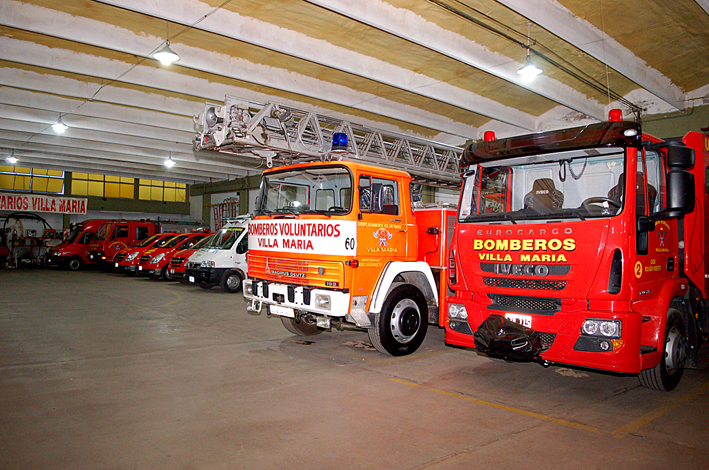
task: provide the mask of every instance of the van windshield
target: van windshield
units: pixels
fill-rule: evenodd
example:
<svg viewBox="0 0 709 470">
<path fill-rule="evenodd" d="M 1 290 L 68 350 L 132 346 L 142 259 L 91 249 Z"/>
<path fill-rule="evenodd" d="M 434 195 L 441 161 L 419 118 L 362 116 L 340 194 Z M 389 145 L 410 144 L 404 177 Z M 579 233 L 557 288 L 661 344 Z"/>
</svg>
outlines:
<svg viewBox="0 0 709 470">
<path fill-rule="evenodd" d="M 143 247 L 150 246 L 157 238 L 161 236 L 162 235 L 157 234 L 150 237 L 135 244 L 134 247 Z"/>
<path fill-rule="evenodd" d="M 209 243 L 202 247 L 206 249 L 214 249 L 227 250 L 231 248 L 244 230 L 243 226 L 238 228 L 225 228 L 220 230 L 214 234 Z"/>
<path fill-rule="evenodd" d="M 473 166 L 466 176 L 459 211 L 459 222 L 482 222 L 506 220 L 512 223 L 527 220 L 574 218 L 579 219 L 616 216 L 622 210 L 625 182 L 625 150 L 621 148 L 596 148 L 561 152 L 500 160 Z"/>
</svg>

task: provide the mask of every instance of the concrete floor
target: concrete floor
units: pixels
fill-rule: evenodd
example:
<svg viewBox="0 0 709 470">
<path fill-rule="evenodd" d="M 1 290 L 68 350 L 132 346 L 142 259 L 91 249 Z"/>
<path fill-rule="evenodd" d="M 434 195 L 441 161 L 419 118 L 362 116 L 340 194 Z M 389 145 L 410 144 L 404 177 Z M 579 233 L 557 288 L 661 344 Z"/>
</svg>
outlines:
<svg viewBox="0 0 709 470">
<path fill-rule="evenodd" d="M 336 332 L 305 339 L 290 336 L 277 318 L 247 315 L 242 295 L 92 271 L 21 270 L 0 272 L 0 469 L 281 469 L 386 469 L 535 468 L 624 469 L 709 468 L 709 361 L 704 347 L 702 369 L 687 371 L 679 387 L 672 393 L 653 392 L 640 387 L 635 377 L 616 377 L 557 367 L 493 362 L 472 352 L 445 347 L 442 330 L 432 327 L 423 346 L 415 355 L 401 358 L 383 356 L 371 349 L 365 333 Z"/>
</svg>

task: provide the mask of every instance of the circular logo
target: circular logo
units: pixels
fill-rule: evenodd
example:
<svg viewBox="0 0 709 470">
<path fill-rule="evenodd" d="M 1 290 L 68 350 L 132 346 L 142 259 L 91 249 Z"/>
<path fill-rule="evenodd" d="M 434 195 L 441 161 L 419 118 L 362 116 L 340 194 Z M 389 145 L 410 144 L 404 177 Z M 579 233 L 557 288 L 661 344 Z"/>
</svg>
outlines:
<svg viewBox="0 0 709 470">
<path fill-rule="evenodd" d="M 635 265 L 635 275 L 638 279 L 639 278 L 642 276 L 642 264 L 639 260 Z"/>
</svg>

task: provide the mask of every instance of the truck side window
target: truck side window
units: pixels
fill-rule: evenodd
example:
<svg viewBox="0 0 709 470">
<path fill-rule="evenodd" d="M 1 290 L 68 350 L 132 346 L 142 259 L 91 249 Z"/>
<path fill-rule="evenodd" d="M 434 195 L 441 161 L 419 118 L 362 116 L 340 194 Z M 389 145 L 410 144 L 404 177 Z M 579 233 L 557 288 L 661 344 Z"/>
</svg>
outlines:
<svg viewBox="0 0 709 470">
<path fill-rule="evenodd" d="M 645 163 L 648 187 L 648 208 L 650 214 L 659 212 L 664 209 L 663 186 L 663 168 L 662 161 L 657 151 L 650 151 L 646 153 Z"/>
<path fill-rule="evenodd" d="M 140 226 L 136 227 L 136 240 L 142 240 L 148 237 L 149 235 L 149 228 L 144 226 Z"/>
<path fill-rule="evenodd" d="M 94 234 L 91 232 L 85 232 L 80 238 L 78 242 L 80 244 L 88 244 L 92 239 Z"/>
<path fill-rule="evenodd" d="M 115 233 L 117 238 L 127 238 L 129 235 L 129 227 L 127 226 L 118 226 Z"/>
<path fill-rule="evenodd" d="M 399 208 L 398 185 L 396 181 L 377 178 L 372 178 L 371 195 L 372 202 L 371 207 L 373 212 L 391 215 L 399 215 Z"/>
<path fill-rule="evenodd" d="M 364 212 L 364 210 L 368 212 L 372 210 L 371 205 L 371 177 L 362 174 L 359 178 L 358 186 L 360 211 Z"/>
</svg>

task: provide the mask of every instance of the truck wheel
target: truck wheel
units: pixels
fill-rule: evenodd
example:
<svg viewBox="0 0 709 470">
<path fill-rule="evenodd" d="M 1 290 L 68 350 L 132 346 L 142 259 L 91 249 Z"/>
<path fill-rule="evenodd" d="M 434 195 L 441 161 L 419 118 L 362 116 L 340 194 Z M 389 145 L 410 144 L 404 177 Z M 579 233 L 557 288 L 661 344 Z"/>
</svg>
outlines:
<svg viewBox="0 0 709 470">
<path fill-rule="evenodd" d="M 374 328 L 368 329 L 369 338 L 373 345 L 379 352 L 396 356 L 401 356 L 410 354 L 417 350 L 424 340 L 428 324 L 427 304 L 423 295 L 418 289 L 409 285 L 403 285 L 394 289 L 389 295 L 384 304 L 380 313 L 376 314 Z"/>
<path fill-rule="evenodd" d="M 223 291 L 229 293 L 236 293 L 241 289 L 242 285 L 242 280 L 238 272 L 234 270 L 229 270 L 224 273 L 220 282 L 220 285 Z"/>
<path fill-rule="evenodd" d="M 164 280 L 167 281 L 171 281 L 173 280 L 173 276 L 169 273 L 169 263 L 162 268 L 160 277 Z"/>
<path fill-rule="evenodd" d="M 683 374 L 687 353 L 687 346 L 688 340 L 686 326 L 683 318 L 680 312 L 675 309 L 670 309 L 668 315 L 664 338 L 665 338 L 663 354 L 659 364 L 653 368 L 642 370 L 639 376 L 640 382 L 644 387 L 660 391 L 672 391 L 678 384 Z"/>
<path fill-rule="evenodd" d="M 302 320 L 298 322 L 293 318 L 281 316 L 281 320 L 285 328 L 291 333 L 300 336 L 313 336 L 319 334 L 324 331 L 313 324 L 309 324 Z"/>
<path fill-rule="evenodd" d="M 76 271 L 80 270 L 83 266 L 84 264 L 82 259 L 78 257 L 71 257 L 68 263 L 68 268 L 72 271 Z"/>
<path fill-rule="evenodd" d="M 212 288 L 214 286 L 206 281 L 198 281 L 198 286 L 203 289 L 208 290 Z"/>
</svg>

